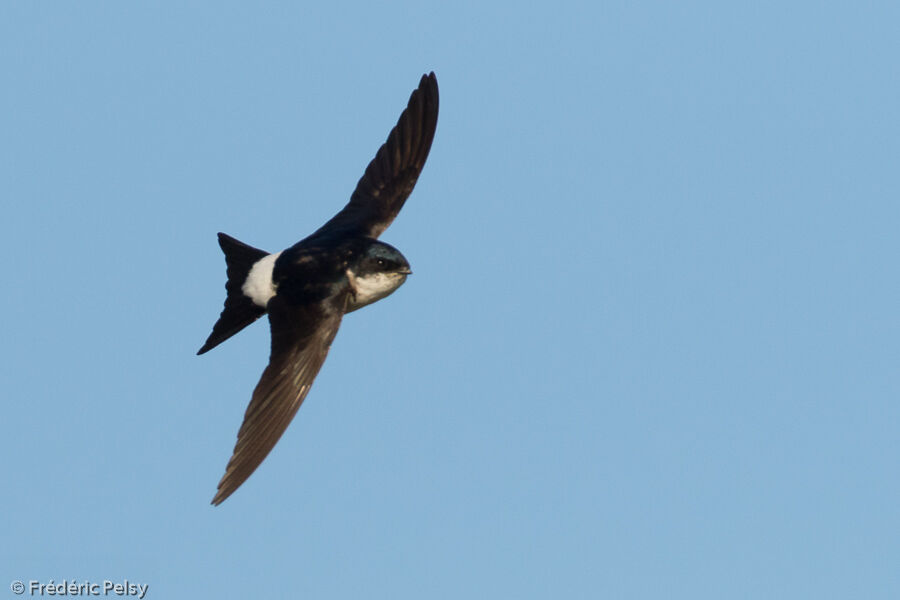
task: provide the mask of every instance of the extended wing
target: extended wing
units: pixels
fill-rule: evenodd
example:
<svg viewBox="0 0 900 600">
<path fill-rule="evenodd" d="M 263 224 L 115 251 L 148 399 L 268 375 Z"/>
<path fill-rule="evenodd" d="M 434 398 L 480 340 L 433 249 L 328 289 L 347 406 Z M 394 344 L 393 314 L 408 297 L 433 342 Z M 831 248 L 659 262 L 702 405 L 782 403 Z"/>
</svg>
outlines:
<svg viewBox="0 0 900 600">
<path fill-rule="evenodd" d="M 231 495 L 258 467 L 283 434 L 305 398 L 326 357 L 340 324 L 347 296 L 345 294 L 332 301 L 297 306 L 277 295 L 268 304 L 272 341 L 270 361 L 255 389 L 243 421 L 233 453 L 211 504 L 218 505 Z"/>
<path fill-rule="evenodd" d="M 389 226 L 401 209 L 413 189 L 430 151 L 437 123 L 439 98 L 436 78 L 433 72 L 422 77 L 417 89 L 412 92 L 407 107 L 359 181 L 348 204 L 309 238 L 336 233 L 366 236 L 376 238 Z"/>
</svg>

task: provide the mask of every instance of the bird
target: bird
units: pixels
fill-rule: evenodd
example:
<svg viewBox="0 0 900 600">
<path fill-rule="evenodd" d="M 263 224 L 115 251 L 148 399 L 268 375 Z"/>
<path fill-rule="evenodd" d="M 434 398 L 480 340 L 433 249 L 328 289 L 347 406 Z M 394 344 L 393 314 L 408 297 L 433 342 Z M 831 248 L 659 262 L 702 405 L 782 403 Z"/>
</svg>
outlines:
<svg viewBox="0 0 900 600">
<path fill-rule="evenodd" d="M 226 260 L 226 296 L 223 311 L 197 355 L 205 354 L 267 313 L 271 336 L 270 357 L 249 402 L 232 454 L 211 503 L 219 506 L 247 480 L 275 446 L 300 407 L 323 364 L 344 315 L 390 295 L 404 283 L 412 271 L 406 258 L 394 247 L 377 239 L 396 217 L 415 186 L 431 148 L 436 129 L 439 104 L 438 84 L 434 72 L 423 75 L 394 127 L 359 180 L 345 207 L 310 235 L 283 251 L 272 254 L 244 243 L 224 233 L 218 233 L 218 241 Z"/>
</svg>

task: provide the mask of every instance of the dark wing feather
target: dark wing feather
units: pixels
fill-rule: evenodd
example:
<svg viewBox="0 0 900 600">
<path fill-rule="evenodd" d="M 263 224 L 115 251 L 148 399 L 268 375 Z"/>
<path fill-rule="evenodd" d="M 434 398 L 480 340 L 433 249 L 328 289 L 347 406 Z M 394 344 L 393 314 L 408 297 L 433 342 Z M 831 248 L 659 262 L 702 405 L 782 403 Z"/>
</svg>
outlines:
<svg viewBox="0 0 900 600">
<path fill-rule="evenodd" d="M 413 189 L 429 153 L 435 133 L 438 114 L 439 96 L 436 78 L 433 72 L 422 77 L 417 89 L 412 92 L 407 107 L 359 181 L 348 204 L 309 238 L 336 233 L 360 235 L 376 238 L 389 226 L 401 209 Z"/>
<path fill-rule="evenodd" d="M 231 495 L 257 468 L 279 440 L 302 403 L 323 363 L 341 322 L 346 298 L 345 294 L 339 298 L 325 304 L 292 305 L 282 297 L 276 295 L 268 304 L 272 341 L 270 361 L 255 389 L 243 421 L 233 453 L 211 504 L 218 505 Z"/>
</svg>

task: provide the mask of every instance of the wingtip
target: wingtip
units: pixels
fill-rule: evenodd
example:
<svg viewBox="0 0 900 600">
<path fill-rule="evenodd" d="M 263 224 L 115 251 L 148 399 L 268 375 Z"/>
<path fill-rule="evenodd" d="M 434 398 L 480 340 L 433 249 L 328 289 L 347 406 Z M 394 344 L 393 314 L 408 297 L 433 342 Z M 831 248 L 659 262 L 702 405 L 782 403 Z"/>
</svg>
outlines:
<svg viewBox="0 0 900 600">
<path fill-rule="evenodd" d="M 417 90 L 423 93 L 427 92 L 432 93 L 437 92 L 437 80 L 434 71 L 422 75 L 418 85 Z"/>
<path fill-rule="evenodd" d="M 431 105 L 430 109 L 433 113 L 433 117 L 436 122 L 439 103 L 439 89 L 436 77 L 433 71 L 428 75 L 428 81 L 429 87 L 428 92 L 428 98 L 427 102 Z"/>
<path fill-rule="evenodd" d="M 216 493 L 211 501 L 211 506 L 217 506 L 224 502 L 231 494 L 234 490 L 226 491 L 219 486 Z"/>
</svg>

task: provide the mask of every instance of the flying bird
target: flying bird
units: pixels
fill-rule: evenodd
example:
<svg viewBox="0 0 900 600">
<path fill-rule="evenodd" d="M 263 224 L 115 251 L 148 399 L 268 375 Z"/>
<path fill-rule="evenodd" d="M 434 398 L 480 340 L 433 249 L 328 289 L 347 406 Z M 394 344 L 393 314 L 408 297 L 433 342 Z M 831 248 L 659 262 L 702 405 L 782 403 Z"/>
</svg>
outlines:
<svg viewBox="0 0 900 600">
<path fill-rule="evenodd" d="M 395 248 L 376 239 L 390 225 L 413 190 L 431 148 L 437 122 L 439 98 L 436 78 L 433 72 L 423 76 L 388 137 L 366 169 L 345 207 L 319 229 L 289 248 L 272 254 L 248 245 L 220 232 L 217 241 L 225 255 L 227 280 L 224 309 L 199 354 L 207 352 L 267 313 L 271 335 L 270 359 L 254 391 L 237 436 L 237 442 L 211 504 L 219 505 L 239 488 L 269 454 L 304 401 L 338 331 L 343 315 L 386 297 L 404 283 L 411 270 L 407 259 Z"/>
</svg>

